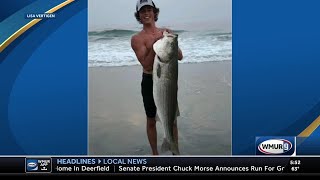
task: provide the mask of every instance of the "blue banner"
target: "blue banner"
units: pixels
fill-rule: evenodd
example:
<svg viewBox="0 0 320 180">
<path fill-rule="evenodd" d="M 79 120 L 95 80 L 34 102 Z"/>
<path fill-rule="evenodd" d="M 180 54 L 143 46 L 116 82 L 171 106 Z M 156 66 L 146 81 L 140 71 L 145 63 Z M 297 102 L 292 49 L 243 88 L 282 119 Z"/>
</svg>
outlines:
<svg viewBox="0 0 320 180">
<path fill-rule="evenodd" d="M 15 3 L 6 4 L 6 9 L 14 8 L 15 12 L 3 14 L 4 19 L 0 24 L 1 33 L 0 75 L 1 88 L 0 93 L 0 155 L 83 155 L 87 154 L 87 31 L 87 1 L 79 0 L 63 0 L 45 1 L 39 0 L 28 3 L 22 3 L 18 9 Z M 28 13 L 55 13 L 55 18 L 34 19 L 24 17 Z"/>
</svg>

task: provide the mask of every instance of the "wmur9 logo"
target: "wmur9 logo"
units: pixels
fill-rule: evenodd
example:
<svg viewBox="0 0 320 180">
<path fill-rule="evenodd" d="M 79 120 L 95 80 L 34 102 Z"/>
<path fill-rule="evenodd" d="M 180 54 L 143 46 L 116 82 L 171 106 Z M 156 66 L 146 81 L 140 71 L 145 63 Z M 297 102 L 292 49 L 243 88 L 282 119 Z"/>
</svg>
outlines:
<svg viewBox="0 0 320 180">
<path fill-rule="evenodd" d="M 281 137 L 271 136 L 265 137 L 256 137 L 256 155 L 295 155 L 295 147 L 296 142 L 295 137 Z"/>
</svg>

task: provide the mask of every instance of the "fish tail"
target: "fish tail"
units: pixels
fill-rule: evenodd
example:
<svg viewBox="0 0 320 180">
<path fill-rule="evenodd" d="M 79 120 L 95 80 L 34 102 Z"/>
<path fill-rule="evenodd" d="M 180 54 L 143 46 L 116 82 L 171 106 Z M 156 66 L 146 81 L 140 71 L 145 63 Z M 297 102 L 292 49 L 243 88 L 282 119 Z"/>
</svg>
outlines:
<svg viewBox="0 0 320 180">
<path fill-rule="evenodd" d="M 179 149 L 178 144 L 175 143 L 170 145 L 169 140 L 168 142 L 167 138 L 164 138 L 163 141 L 161 148 L 161 151 L 164 152 L 171 151 L 173 155 L 180 155 L 180 153 Z"/>
<path fill-rule="evenodd" d="M 178 144 L 174 144 L 172 148 L 171 149 L 172 154 L 175 155 L 180 155 L 180 150 L 179 152 Z"/>
<path fill-rule="evenodd" d="M 170 149 L 170 144 L 168 140 L 166 139 L 168 138 L 164 138 L 163 141 L 161 148 L 161 151 L 164 152 L 171 150 Z"/>
</svg>

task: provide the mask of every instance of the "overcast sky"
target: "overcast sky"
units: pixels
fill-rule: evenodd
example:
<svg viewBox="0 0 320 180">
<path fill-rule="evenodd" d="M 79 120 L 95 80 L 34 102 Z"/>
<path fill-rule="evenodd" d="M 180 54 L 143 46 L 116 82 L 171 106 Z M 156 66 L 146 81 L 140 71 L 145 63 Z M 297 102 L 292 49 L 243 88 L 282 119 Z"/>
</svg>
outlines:
<svg viewBox="0 0 320 180">
<path fill-rule="evenodd" d="M 231 32 L 232 16 L 232 0 L 153 0 L 155 4 L 160 10 L 159 19 L 156 24 L 160 27 L 165 27 L 182 30 L 213 29 L 223 30 Z M 134 14 L 137 0 L 88 0 L 88 11 L 89 29 L 90 31 L 108 29 L 127 29 L 140 28 L 143 26 L 138 23 L 134 17 Z"/>
</svg>

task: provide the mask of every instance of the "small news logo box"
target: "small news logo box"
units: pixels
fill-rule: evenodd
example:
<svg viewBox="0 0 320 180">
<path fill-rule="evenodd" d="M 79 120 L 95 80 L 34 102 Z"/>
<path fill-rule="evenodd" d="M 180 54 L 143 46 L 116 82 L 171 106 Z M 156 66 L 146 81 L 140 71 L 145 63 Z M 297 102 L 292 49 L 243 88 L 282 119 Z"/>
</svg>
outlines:
<svg viewBox="0 0 320 180">
<path fill-rule="evenodd" d="M 296 137 L 290 136 L 262 136 L 260 137 L 256 137 L 256 155 L 287 155 L 291 156 L 295 155 L 296 145 Z"/>
<path fill-rule="evenodd" d="M 51 158 L 26 158 L 26 172 L 51 172 L 51 167 L 52 169 L 51 162 Z"/>
</svg>

